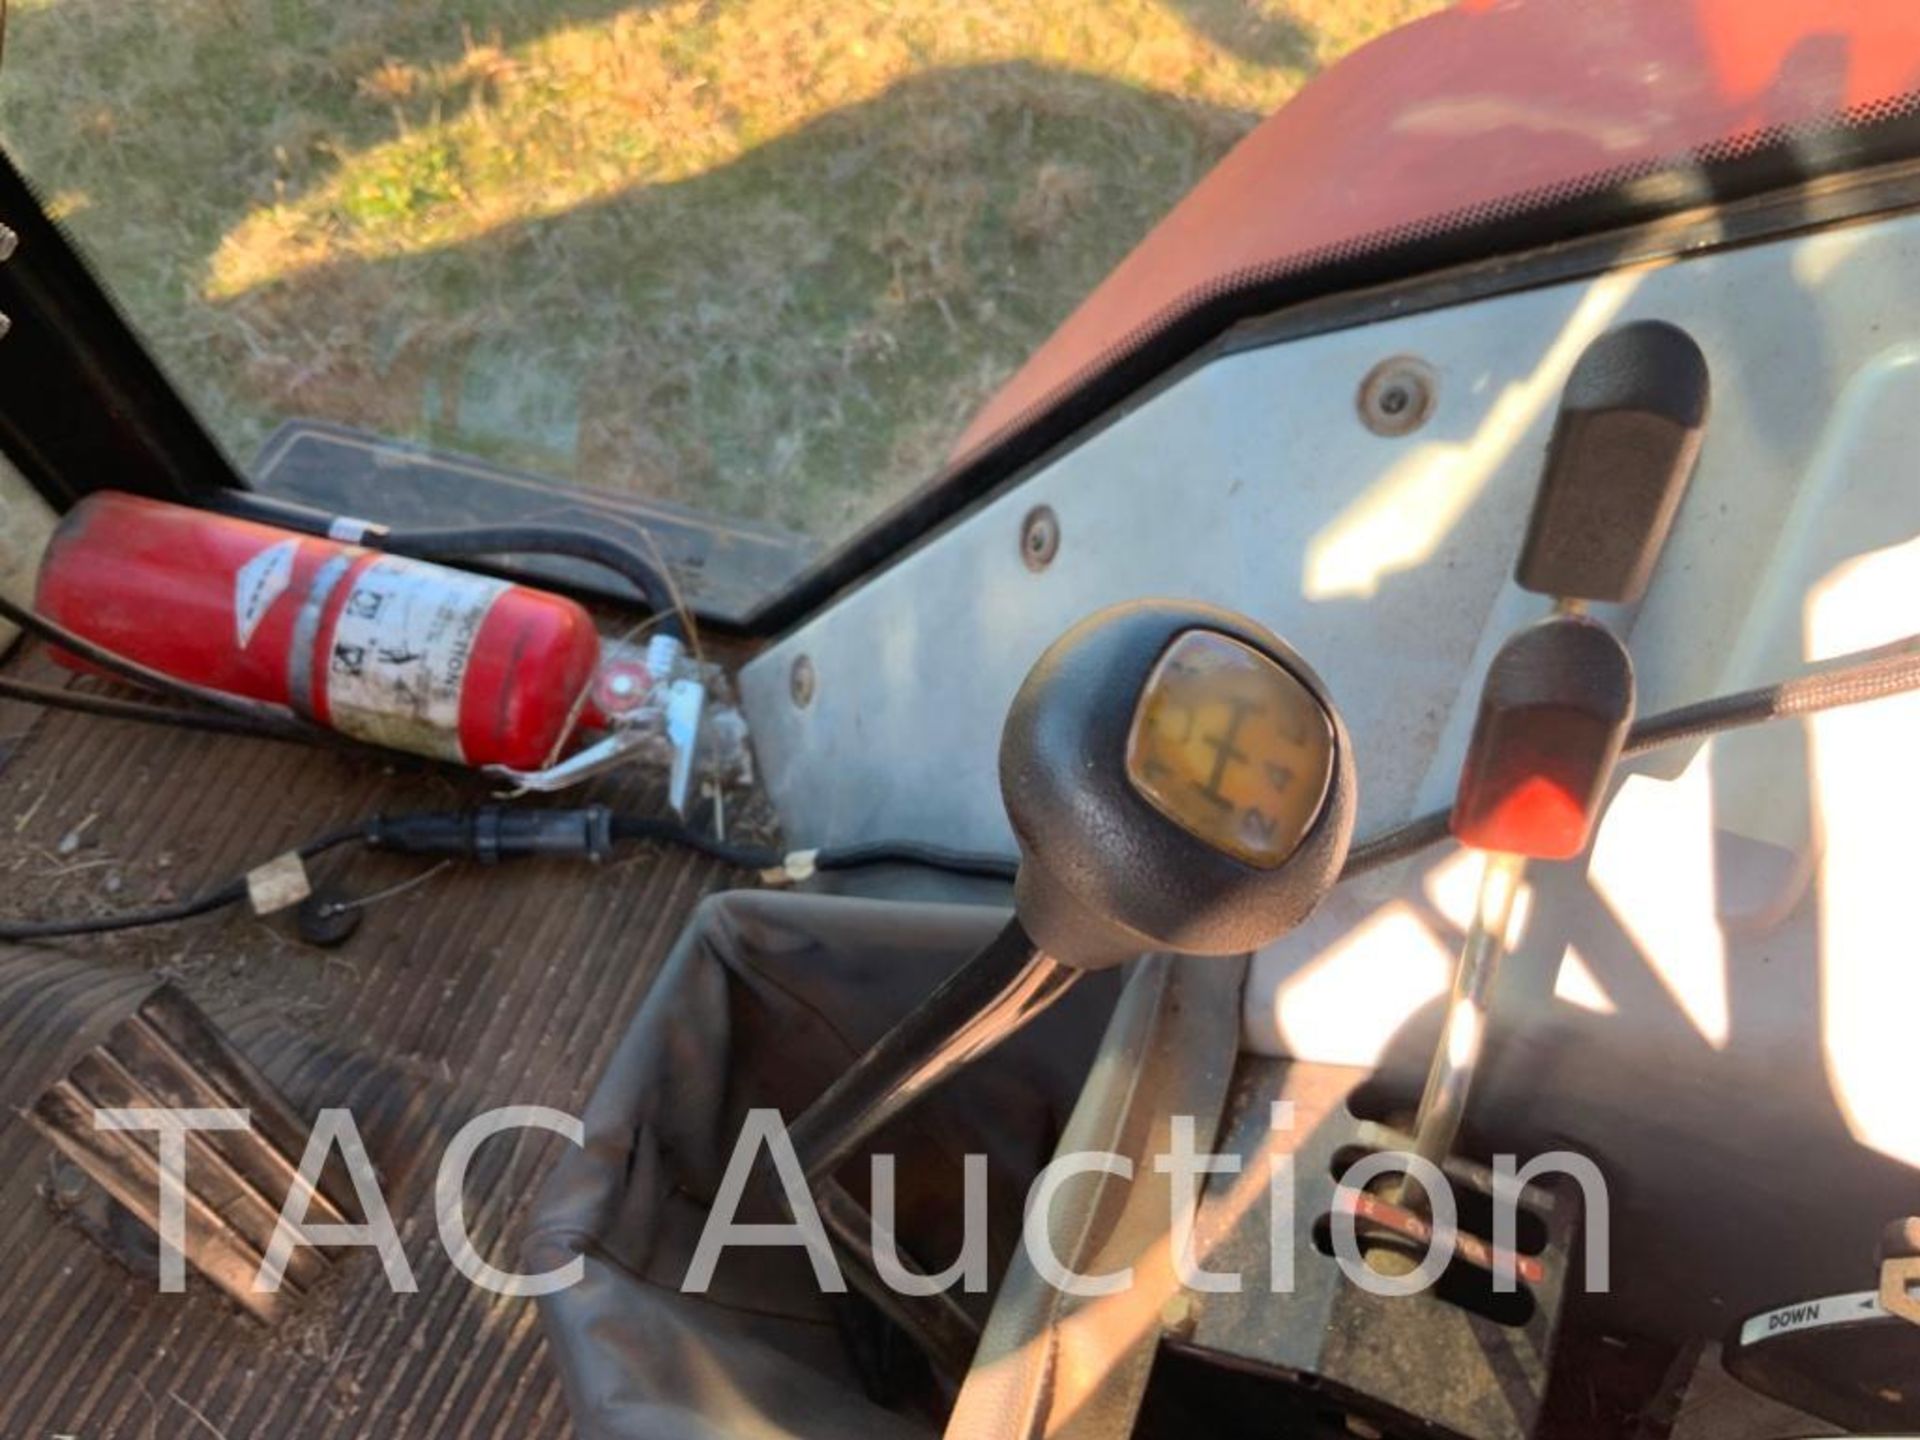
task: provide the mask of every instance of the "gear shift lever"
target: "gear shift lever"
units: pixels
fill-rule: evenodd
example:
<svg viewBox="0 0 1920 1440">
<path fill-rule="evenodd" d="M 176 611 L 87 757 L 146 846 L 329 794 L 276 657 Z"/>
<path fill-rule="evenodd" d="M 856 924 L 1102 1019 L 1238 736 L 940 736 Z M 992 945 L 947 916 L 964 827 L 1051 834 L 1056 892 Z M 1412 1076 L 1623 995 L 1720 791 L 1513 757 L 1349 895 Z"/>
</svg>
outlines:
<svg viewBox="0 0 1920 1440">
<path fill-rule="evenodd" d="M 1255 950 L 1302 922 L 1337 880 L 1351 834 L 1356 794 L 1347 735 L 1319 679 L 1289 647 L 1264 629 L 1233 613 L 1189 602 L 1151 600 L 1111 607 L 1076 626 L 1041 656 L 1016 696 L 1003 732 L 999 769 L 1003 798 L 1022 853 L 1014 916 L 1002 933 L 873 1047 L 796 1121 L 789 1132 L 822 1215 L 863 1291 L 910 1331 L 943 1369 L 964 1370 L 977 1336 L 968 1317 L 944 1295 L 910 1300 L 884 1287 L 869 1259 L 865 1213 L 832 1176 L 873 1134 L 930 1087 L 1006 1039 L 1085 974 L 1154 950 L 1213 957 Z"/>
</svg>

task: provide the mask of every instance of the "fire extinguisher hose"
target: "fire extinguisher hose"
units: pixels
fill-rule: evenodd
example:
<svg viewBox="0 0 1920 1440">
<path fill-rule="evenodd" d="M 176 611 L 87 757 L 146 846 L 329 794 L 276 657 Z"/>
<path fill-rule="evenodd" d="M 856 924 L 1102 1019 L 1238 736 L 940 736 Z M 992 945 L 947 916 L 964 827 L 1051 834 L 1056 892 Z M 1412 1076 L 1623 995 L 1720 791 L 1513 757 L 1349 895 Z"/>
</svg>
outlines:
<svg viewBox="0 0 1920 1440">
<path fill-rule="evenodd" d="M 391 553 L 425 561 L 446 562 L 506 555 L 550 555 L 588 561 L 615 572 L 635 587 L 652 613 L 659 618 L 658 632 L 684 641 L 688 638 L 677 600 L 663 572 L 634 545 L 615 536 L 572 526 L 525 524 L 506 524 L 462 528 L 370 531 L 365 542 Z"/>
<path fill-rule="evenodd" d="M 593 528 L 578 524 L 526 521 L 463 527 L 396 529 L 370 521 L 343 516 L 250 491 L 225 491 L 208 503 L 215 511 L 300 533 L 353 543 L 423 561 L 447 562 L 514 555 L 549 555 L 586 561 L 604 567 L 628 581 L 651 614 L 659 617 L 659 630 L 685 641 L 688 624 L 651 535 L 642 527 L 610 514 L 595 513 Z"/>
</svg>

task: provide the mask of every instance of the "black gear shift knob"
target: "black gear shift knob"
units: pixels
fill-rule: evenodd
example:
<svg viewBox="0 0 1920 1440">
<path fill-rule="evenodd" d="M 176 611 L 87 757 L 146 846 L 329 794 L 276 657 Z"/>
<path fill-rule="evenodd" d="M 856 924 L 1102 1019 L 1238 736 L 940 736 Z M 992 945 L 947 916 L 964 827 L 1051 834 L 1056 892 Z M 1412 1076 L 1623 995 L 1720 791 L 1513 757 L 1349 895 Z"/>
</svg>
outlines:
<svg viewBox="0 0 1920 1440">
<path fill-rule="evenodd" d="M 1062 962 L 1084 969 L 1102 968 L 1151 950 L 1218 956 L 1255 950 L 1301 923 L 1339 876 L 1353 825 L 1355 790 L 1348 737 L 1320 679 L 1286 643 L 1242 616 L 1191 601 L 1151 600 L 1112 606 L 1073 628 L 1041 656 L 1014 700 L 1001 740 L 1000 775 L 1004 801 L 1023 855 L 1015 896 L 1020 921 L 1036 945 Z"/>
<path fill-rule="evenodd" d="M 977 1324 L 937 1284 L 910 1301 L 872 1266 L 867 1217 L 833 1172 L 914 1099 L 1015 1032 L 1091 971 L 1152 950 L 1228 955 L 1255 949 L 1301 922 L 1339 876 L 1354 817 L 1354 788 L 1347 736 L 1316 675 L 1278 638 L 1233 613 L 1186 602 L 1148 601 L 1113 607 L 1076 626 L 1041 657 L 1017 694 L 1001 738 L 1002 793 L 1024 856 L 1016 883 L 1016 918 L 868 1051 L 799 1117 L 789 1133 L 852 1279 L 949 1374 L 964 1374 L 980 1345 Z"/>
</svg>

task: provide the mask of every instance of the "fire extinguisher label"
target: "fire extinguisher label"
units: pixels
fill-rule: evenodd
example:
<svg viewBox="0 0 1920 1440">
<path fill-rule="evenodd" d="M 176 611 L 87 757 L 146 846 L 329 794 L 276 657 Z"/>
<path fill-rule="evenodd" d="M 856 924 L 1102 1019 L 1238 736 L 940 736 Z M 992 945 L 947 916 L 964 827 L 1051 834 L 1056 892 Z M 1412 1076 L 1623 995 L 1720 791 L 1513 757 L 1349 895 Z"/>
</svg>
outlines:
<svg viewBox="0 0 1920 1440">
<path fill-rule="evenodd" d="M 395 557 L 383 557 L 356 575 L 334 630 L 327 665 L 328 712 L 335 729 L 368 742 L 465 763 L 459 728 L 461 698 L 476 637 L 495 601 L 510 588 L 505 582 L 461 574 Z"/>
<path fill-rule="evenodd" d="M 235 577 L 234 613 L 238 648 L 245 651 L 264 616 L 290 586 L 300 542 L 290 539 L 265 548 L 241 566 Z"/>
</svg>

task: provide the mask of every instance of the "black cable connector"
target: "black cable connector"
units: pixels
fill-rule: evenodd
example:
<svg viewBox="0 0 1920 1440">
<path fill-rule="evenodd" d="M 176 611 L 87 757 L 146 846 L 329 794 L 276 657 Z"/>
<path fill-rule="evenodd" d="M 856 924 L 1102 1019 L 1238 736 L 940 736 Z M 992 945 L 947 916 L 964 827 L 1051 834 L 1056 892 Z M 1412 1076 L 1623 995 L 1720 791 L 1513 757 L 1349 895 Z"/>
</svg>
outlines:
<svg viewBox="0 0 1920 1440">
<path fill-rule="evenodd" d="M 579 809 L 529 809 L 490 806 L 468 811 L 414 813 L 376 816 L 366 827 L 366 842 L 370 848 L 405 854 L 469 860 L 487 865 L 534 856 L 582 858 L 597 862 L 610 858 L 614 844 L 613 813 L 607 806 L 595 805 Z"/>
</svg>

